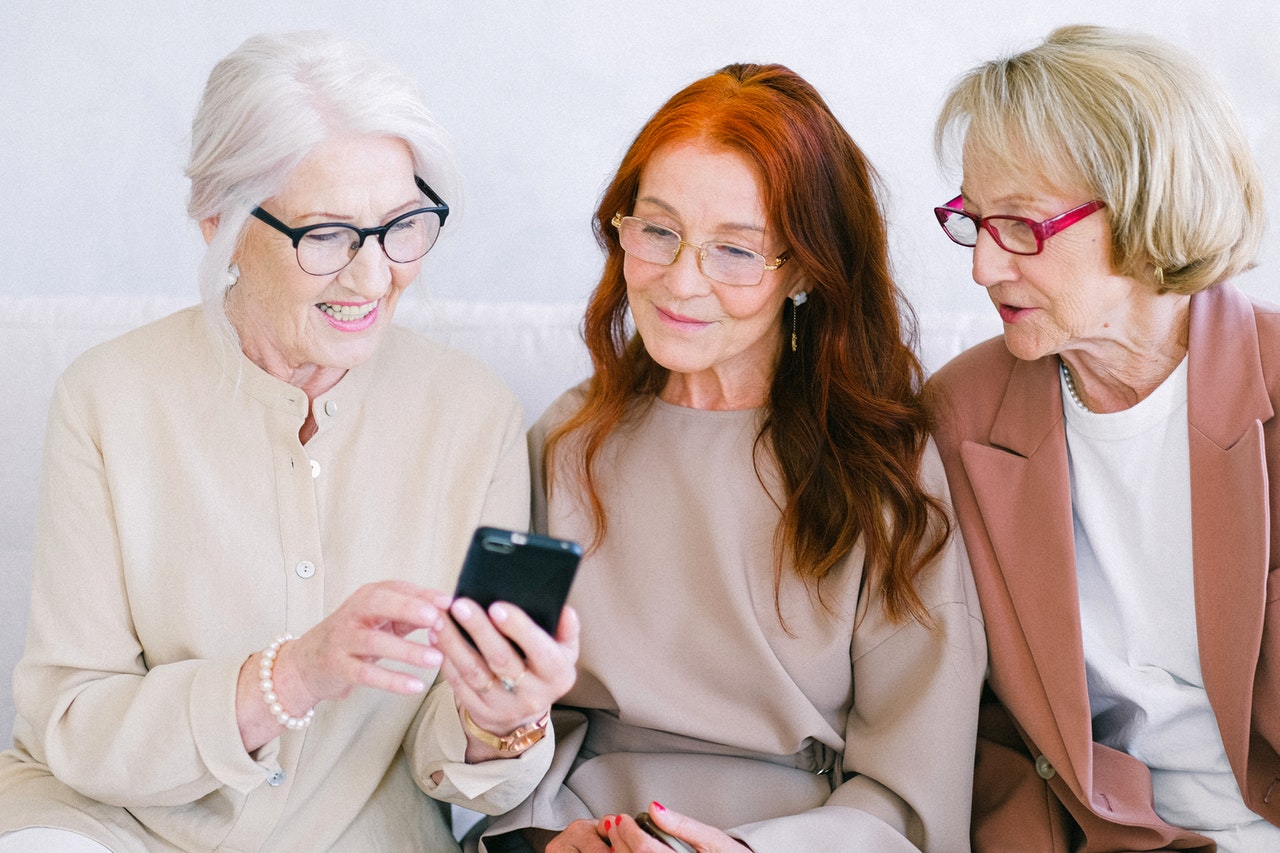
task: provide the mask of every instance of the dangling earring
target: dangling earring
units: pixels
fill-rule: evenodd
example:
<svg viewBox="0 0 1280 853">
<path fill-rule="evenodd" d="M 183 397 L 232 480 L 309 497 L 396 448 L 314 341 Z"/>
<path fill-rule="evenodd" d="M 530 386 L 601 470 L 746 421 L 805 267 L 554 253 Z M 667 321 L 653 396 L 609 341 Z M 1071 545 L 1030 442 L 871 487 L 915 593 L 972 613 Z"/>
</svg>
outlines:
<svg viewBox="0 0 1280 853">
<path fill-rule="evenodd" d="M 240 272 L 237 264 L 233 263 L 227 267 L 226 286 L 228 290 L 233 287 L 239 282 Z"/>
<path fill-rule="evenodd" d="M 807 301 L 807 291 L 799 291 L 791 296 L 793 305 L 792 316 L 791 349 L 792 352 L 796 352 L 798 347 L 797 340 L 797 319 L 798 307 Z"/>
</svg>

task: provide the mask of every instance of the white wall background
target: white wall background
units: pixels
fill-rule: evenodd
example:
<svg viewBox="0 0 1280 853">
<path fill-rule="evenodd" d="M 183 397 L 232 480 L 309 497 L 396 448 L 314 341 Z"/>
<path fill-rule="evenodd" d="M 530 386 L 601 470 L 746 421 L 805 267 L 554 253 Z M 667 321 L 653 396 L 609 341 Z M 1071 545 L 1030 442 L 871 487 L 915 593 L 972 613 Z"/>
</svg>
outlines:
<svg viewBox="0 0 1280 853">
<path fill-rule="evenodd" d="M 897 271 L 920 311 L 990 311 L 968 274 L 968 253 L 942 238 L 930 208 L 951 196 L 958 177 L 941 175 L 930 150 L 933 117 L 947 84 L 974 63 L 1033 43 L 1059 23 L 1092 22 L 1144 29 L 1190 49 L 1229 87 L 1267 174 L 1270 200 L 1280 200 L 1280 9 L 1274 0 L 1142 0 L 887 2 L 880 0 L 679 0 L 525 2 L 396 0 L 190 0 L 174 3 L 3 0 L 0 51 L 0 228 L 4 257 L 0 294 L 195 295 L 194 269 L 203 243 L 184 213 L 187 130 L 205 77 L 214 62 L 255 31 L 318 27 L 348 30 L 418 75 L 428 85 L 434 110 L 455 139 L 466 181 L 461 216 L 451 219 L 424 272 L 425 286 L 444 297 L 583 301 L 600 267 L 588 222 L 599 192 L 633 134 L 652 111 L 680 86 L 730 61 L 778 61 L 789 65 L 814 83 L 880 170 L 887 186 Z M 1274 228 L 1260 268 L 1241 282 L 1252 293 L 1280 301 L 1280 280 L 1269 270 L 1278 256 Z"/>
</svg>

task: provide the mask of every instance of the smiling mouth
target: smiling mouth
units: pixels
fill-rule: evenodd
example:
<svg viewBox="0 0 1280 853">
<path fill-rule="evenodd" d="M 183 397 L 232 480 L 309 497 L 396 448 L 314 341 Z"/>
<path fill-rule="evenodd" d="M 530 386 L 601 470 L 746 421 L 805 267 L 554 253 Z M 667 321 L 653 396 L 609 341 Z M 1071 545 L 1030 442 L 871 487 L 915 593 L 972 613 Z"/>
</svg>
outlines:
<svg viewBox="0 0 1280 853">
<path fill-rule="evenodd" d="M 684 326 L 702 326 L 709 325 L 709 322 L 690 317 L 685 316 L 654 306 L 659 316 L 668 322 Z"/>
<path fill-rule="evenodd" d="M 358 304 L 317 303 L 316 307 L 330 317 L 341 322 L 356 322 L 368 316 L 378 305 L 377 301 Z"/>
</svg>

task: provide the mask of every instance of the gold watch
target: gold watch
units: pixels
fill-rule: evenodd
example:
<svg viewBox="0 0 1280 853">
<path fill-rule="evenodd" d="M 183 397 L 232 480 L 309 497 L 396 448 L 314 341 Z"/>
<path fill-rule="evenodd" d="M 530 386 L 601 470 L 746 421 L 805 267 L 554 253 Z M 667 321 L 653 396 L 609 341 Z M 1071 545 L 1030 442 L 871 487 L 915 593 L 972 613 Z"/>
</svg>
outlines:
<svg viewBox="0 0 1280 853">
<path fill-rule="evenodd" d="M 543 739 L 547 732 L 550 722 L 550 710 L 533 723 L 518 728 L 504 736 L 497 735 L 482 728 L 473 720 L 468 709 L 463 709 L 463 723 L 468 732 L 484 743 L 507 755 L 518 755 Z"/>
</svg>

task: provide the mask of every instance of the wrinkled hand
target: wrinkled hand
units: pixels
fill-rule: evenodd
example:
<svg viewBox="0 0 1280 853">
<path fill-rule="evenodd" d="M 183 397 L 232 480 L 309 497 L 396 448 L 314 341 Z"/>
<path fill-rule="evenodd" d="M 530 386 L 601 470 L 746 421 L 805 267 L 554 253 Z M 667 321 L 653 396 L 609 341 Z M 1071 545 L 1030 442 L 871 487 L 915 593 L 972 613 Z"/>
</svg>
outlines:
<svg viewBox="0 0 1280 853">
<path fill-rule="evenodd" d="M 749 853 L 750 848 L 718 829 L 666 808 L 655 802 L 648 807 L 650 815 L 660 828 L 683 841 L 699 853 Z M 599 831 L 606 836 L 614 853 L 671 853 L 671 847 L 646 833 L 629 814 L 604 817 L 599 823 Z"/>
<path fill-rule="evenodd" d="M 407 639 L 407 635 L 418 629 L 432 629 L 446 621 L 437 602 L 441 594 L 404 581 L 384 581 L 361 586 L 324 620 L 282 648 L 276 664 L 277 683 L 291 672 L 308 695 L 297 696 L 284 685 L 277 691 L 302 707 L 310 707 L 323 700 L 344 698 L 357 685 L 400 694 L 422 693 L 426 688 L 422 678 L 385 667 L 380 661 L 392 661 L 420 669 L 434 669 L 442 663 L 442 653 L 428 643 Z"/>
<path fill-rule="evenodd" d="M 501 736 L 543 718 L 555 701 L 571 689 L 576 677 L 575 666 L 579 649 L 579 623 L 576 613 L 567 606 L 562 613 L 554 639 L 518 607 L 498 601 L 484 611 L 473 601 L 463 598 L 450 602 L 445 598 L 436 600 L 437 606 L 448 607 L 456 623 L 446 617 L 432 630 L 436 646 L 445 656 L 440 671 L 453 689 L 461 713 L 466 710 L 478 727 Z M 496 751 L 468 735 L 468 761 L 496 757 Z M 476 644 L 472 646 L 457 628 L 460 624 Z"/>
<path fill-rule="evenodd" d="M 385 581 L 360 587 L 329 616 L 300 637 L 283 644 L 276 655 L 272 674 L 273 690 L 286 712 L 298 717 L 323 700 L 344 698 L 357 685 L 408 695 L 424 692 L 426 686 L 422 678 L 385 667 L 379 661 L 393 661 L 419 669 L 435 670 L 443 660 L 441 652 L 428 643 L 406 639 L 415 630 L 439 626 L 446 620 L 436 601 L 442 594 L 403 581 Z M 284 730 L 264 701 L 260 686 L 261 653 L 254 653 L 242 664 L 236 688 L 236 715 L 243 745 L 250 754 Z"/>
</svg>

